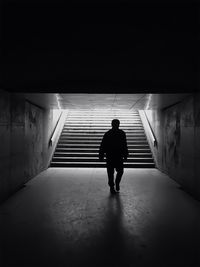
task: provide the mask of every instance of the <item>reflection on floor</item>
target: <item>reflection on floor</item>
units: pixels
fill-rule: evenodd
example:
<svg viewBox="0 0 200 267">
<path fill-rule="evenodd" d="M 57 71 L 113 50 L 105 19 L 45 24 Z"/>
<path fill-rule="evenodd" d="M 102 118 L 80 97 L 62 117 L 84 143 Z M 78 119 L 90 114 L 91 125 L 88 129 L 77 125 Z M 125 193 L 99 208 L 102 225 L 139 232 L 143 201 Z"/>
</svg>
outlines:
<svg viewBox="0 0 200 267">
<path fill-rule="evenodd" d="M 22 189 L 0 206 L 0 252 L 1 266 L 65 266 L 69 267 L 80 266 L 96 266 L 101 267 L 118 266 L 122 267 L 147 266 L 180 266 L 195 267 L 200 266 L 200 203 L 180 189 L 179 185 L 156 169 L 126 169 L 121 184 L 121 192 L 117 195 L 111 196 L 107 184 L 106 169 L 51 168 L 42 173 L 32 180 Z"/>
</svg>

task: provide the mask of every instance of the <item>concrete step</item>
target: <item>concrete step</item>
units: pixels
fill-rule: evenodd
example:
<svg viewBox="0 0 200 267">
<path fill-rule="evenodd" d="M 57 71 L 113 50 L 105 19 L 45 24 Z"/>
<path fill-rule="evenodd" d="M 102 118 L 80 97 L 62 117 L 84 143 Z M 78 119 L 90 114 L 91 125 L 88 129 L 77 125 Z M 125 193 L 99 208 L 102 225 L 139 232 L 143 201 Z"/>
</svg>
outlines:
<svg viewBox="0 0 200 267">
<path fill-rule="evenodd" d="M 88 130 L 92 130 L 90 129 L 94 130 L 105 131 L 105 132 L 111 129 L 111 127 L 109 126 L 96 126 L 90 125 L 84 126 L 78 125 L 80 126 L 67 125 L 63 127 L 63 130 L 84 130 L 82 131 Z M 126 134 L 126 131 L 135 130 L 143 130 L 143 126 L 141 125 L 130 125 L 132 126 L 128 126 L 120 127 L 121 130 L 125 131 Z"/>
<path fill-rule="evenodd" d="M 89 112 L 91 113 L 79 112 L 81 113 L 69 113 L 68 112 L 67 117 L 86 117 L 84 118 L 93 117 L 98 117 L 113 118 L 126 117 L 124 118 L 129 117 L 140 117 L 139 114 L 140 113 L 118 113 L 114 112 L 116 113 L 110 112 L 109 114 L 107 113 L 101 112 L 103 113 L 93 113 Z"/>
<path fill-rule="evenodd" d="M 71 117 L 73 116 L 69 117 L 70 116 L 66 117 L 65 123 L 66 122 L 71 121 L 76 122 L 80 121 L 81 122 L 93 121 L 94 122 L 110 123 L 111 125 L 111 123 L 114 118 L 112 117 L 104 117 L 103 115 L 99 117 L 87 117 L 87 118 L 83 116 L 84 117 L 78 116 L 80 117 Z M 139 116 L 137 117 L 131 117 L 133 116 L 128 117 L 124 116 L 125 117 L 118 117 L 116 118 L 120 120 L 120 123 L 127 122 L 134 122 L 141 121 L 140 117 Z"/>
<path fill-rule="evenodd" d="M 111 124 L 109 123 L 101 123 L 89 122 L 85 123 L 77 122 L 76 123 L 72 122 L 69 122 L 65 123 L 64 127 L 69 126 L 78 127 L 82 126 L 80 127 L 89 127 L 93 126 L 98 127 L 105 127 L 107 128 L 108 126 L 111 130 Z M 120 127 L 121 129 L 125 127 L 140 126 L 143 124 L 141 122 L 137 122 L 135 123 L 124 123 L 120 124 Z"/>
<path fill-rule="evenodd" d="M 54 155 L 54 157 L 98 157 L 98 153 L 90 152 L 83 152 L 79 153 L 75 152 L 55 152 Z M 129 151 L 129 158 L 137 157 L 137 158 L 141 157 L 139 158 L 152 158 L 152 154 L 150 153 L 130 153 Z"/>
<path fill-rule="evenodd" d="M 79 117 L 69 117 L 71 118 L 67 117 L 65 121 L 66 122 L 87 122 L 89 121 L 103 123 L 108 123 L 112 124 L 111 123 L 113 119 L 114 118 L 104 118 L 103 116 L 98 118 L 96 117 L 90 117 L 86 118 L 82 117 L 83 118 Z M 128 117 L 130 118 L 125 117 L 127 118 L 123 117 L 125 118 L 118 118 L 120 121 L 120 125 L 121 123 L 132 122 L 138 122 L 142 120 L 138 117 L 139 118 Z"/>
<path fill-rule="evenodd" d="M 66 117 L 65 123 L 66 122 L 70 122 L 68 121 L 77 122 L 85 122 L 89 121 L 107 123 L 111 123 L 112 119 L 111 120 L 107 118 L 101 117 L 97 118 L 93 117 L 89 117 L 85 118 L 86 117 L 81 118 L 73 117 Z M 120 120 L 120 123 L 126 122 L 130 122 L 141 121 L 140 117 L 135 118 L 131 117 L 130 118 L 124 117 L 124 118 Z"/>
<path fill-rule="evenodd" d="M 51 167 L 77 167 L 96 168 L 104 168 L 106 167 L 106 163 L 104 162 L 83 162 L 79 161 L 81 162 L 53 162 L 51 163 Z M 155 168 L 155 164 L 153 163 L 143 163 L 145 162 L 139 163 L 140 162 L 136 163 L 124 163 L 124 167 L 127 168 Z"/>
<path fill-rule="evenodd" d="M 58 143 L 57 148 L 78 148 L 76 147 L 82 148 L 86 148 L 99 149 L 99 144 L 59 144 Z M 139 145 L 141 144 L 137 145 L 139 144 L 135 144 L 133 145 L 129 145 L 129 149 L 142 148 L 148 148 L 149 146 L 148 144 L 144 145 L 143 144 Z"/>
<path fill-rule="evenodd" d="M 111 129 L 111 125 L 110 123 L 106 124 L 105 123 L 101 124 L 91 123 L 84 124 L 83 122 L 83 124 L 79 123 L 75 124 L 71 123 L 72 124 L 68 123 L 65 123 L 64 127 L 70 126 L 73 127 L 92 127 L 90 126 L 95 127 L 101 127 L 99 128 L 103 127 Z M 121 125 L 121 123 L 119 128 L 121 129 L 125 127 L 131 127 L 136 126 L 134 127 L 143 126 L 142 122 L 137 122 L 135 123 L 129 124 L 125 124 Z"/>
<path fill-rule="evenodd" d="M 86 118 L 88 119 L 82 118 L 83 119 L 78 118 L 74 119 L 76 118 L 67 118 L 65 121 L 66 123 L 71 122 L 75 123 L 79 122 L 84 123 L 90 122 L 101 123 L 111 124 L 111 121 L 113 121 L 109 119 L 95 118 Z M 141 119 L 139 118 L 135 119 L 132 118 L 128 119 L 124 119 L 120 120 L 120 126 L 123 123 L 132 123 L 141 121 Z"/>
<path fill-rule="evenodd" d="M 72 128 L 68 127 L 63 129 L 63 133 L 68 132 L 91 132 L 104 133 L 108 131 L 109 129 L 110 128 L 105 129 L 107 128 L 96 128 L 92 127 L 88 128 Z M 144 129 L 141 127 L 133 127 L 129 129 L 125 128 L 127 129 L 124 128 L 125 133 L 130 133 L 136 131 L 143 131 L 144 133 Z"/>
<path fill-rule="evenodd" d="M 102 140 L 64 140 L 60 139 L 58 143 L 59 145 L 62 144 L 71 144 L 69 145 L 78 144 L 82 145 L 86 144 L 89 144 L 100 145 L 101 141 Z M 127 144 L 130 145 L 139 144 L 137 145 L 142 144 L 148 144 L 147 140 L 127 140 Z"/>
<path fill-rule="evenodd" d="M 101 111 L 99 112 L 94 112 L 88 111 L 90 112 L 81 111 L 79 112 L 68 112 L 68 114 L 66 115 L 71 116 L 69 115 L 74 116 L 88 116 L 86 117 L 91 116 L 102 116 L 102 115 L 110 117 L 108 116 L 139 116 L 139 113 L 137 112 L 121 112 L 113 111 L 115 112 L 110 111 L 106 112 Z"/>
<path fill-rule="evenodd" d="M 95 110 L 79 109 L 77 110 L 71 110 L 67 113 L 70 114 L 75 114 L 79 113 L 81 114 L 85 113 L 90 114 L 102 114 L 102 113 L 106 114 L 110 113 L 109 114 L 113 113 L 122 114 L 138 114 L 138 110 L 126 110 L 112 109 L 102 110 L 104 109 Z"/>
<path fill-rule="evenodd" d="M 91 127 L 92 128 L 84 129 L 71 129 L 73 128 L 65 129 L 67 128 L 63 129 L 63 133 L 80 133 L 78 132 L 83 133 L 100 133 L 104 134 L 108 129 L 95 129 Z M 135 129 L 126 129 L 125 131 L 126 135 L 130 133 L 139 132 L 144 132 L 143 128 L 139 128 Z"/>
<path fill-rule="evenodd" d="M 101 133 L 97 132 L 90 132 L 92 131 L 86 132 L 78 132 L 74 131 L 74 132 L 63 131 L 61 135 L 61 138 L 70 138 L 68 137 L 78 138 L 82 137 L 87 138 L 92 138 L 90 137 L 97 138 L 102 138 L 105 132 L 103 130 Z M 144 137 L 146 137 L 144 131 L 144 130 L 128 132 L 127 131 L 126 136 L 127 138 Z"/>
<path fill-rule="evenodd" d="M 79 141 L 88 140 L 101 141 L 103 136 L 100 137 L 99 135 L 98 137 L 94 136 L 89 137 L 87 136 L 79 136 L 73 137 L 75 136 L 71 136 L 65 137 L 67 136 L 61 136 L 60 138 L 60 142 L 61 140 L 64 141 L 74 141 L 72 140 Z M 146 140 L 146 139 L 145 135 L 141 136 L 129 136 L 128 135 L 127 140 L 132 141 L 136 141 L 136 140 L 140 141 L 142 140 Z"/>
<path fill-rule="evenodd" d="M 55 162 L 81 162 L 79 161 L 84 162 L 99 162 L 98 156 L 96 157 L 56 157 L 54 156 L 52 161 Z M 153 162 L 153 158 L 140 158 L 135 157 L 131 158 L 128 158 L 126 162 L 130 163 L 139 162 Z M 106 162 L 105 159 L 104 162 Z"/>
<path fill-rule="evenodd" d="M 92 114 L 88 115 L 82 114 L 77 115 L 69 114 L 66 116 L 66 119 L 72 119 L 70 118 L 77 119 L 86 119 L 84 120 L 91 119 L 109 120 L 116 119 L 128 120 L 131 119 L 140 119 L 140 115 L 139 114 L 135 115 L 128 114 L 124 115 L 110 114 L 111 115 L 100 114 L 96 115 Z"/>
<path fill-rule="evenodd" d="M 89 114 L 87 115 L 96 114 L 96 115 L 101 114 L 99 115 L 103 114 L 107 115 L 114 114 L 120 115 L 121 114 L 133 114 L 131 115 L 137 114 L 135 115 L 139 114 L 138 110 L 87 110 L 81 109 L 83 110 L 74 110 L 68 111 L 68 114 L 74 114 L 72 115 L 79 114 Z"/>
<path fill-rule="evenodd" d="M 111 127 L 101 126 L 74 126 L 66 125 L 65 127 L 64 125 L 63 131 L 70 130 L 76 130 L 76 131 L 80 130 L 84 131 L 91 130 L 97 131 L 95 130 L 101 131 L 105 131 L 105 132 L 111 129 L 109 128 Z M 119 129 L 121 129 L 126 132 L 126 131 L 135 130 L 143 130 L 143 129 L 142 125 L 134 125 L 132 126 L 128 126 L 121 128 Z"/>
<path fill-rule="evenodd" d="M 89 147 L 86 148 L 82 147 L 75 147 L 71 148 L 67 147 L 57 147 L 55 152 L 78 152 L 76 153 L 89 152 L 97 153 L 99 152 L 99 148 Z M 151 153 L 151 151 L 149 147 L 147 148 L 129 148 L 129 153 Z"/>
</svg>

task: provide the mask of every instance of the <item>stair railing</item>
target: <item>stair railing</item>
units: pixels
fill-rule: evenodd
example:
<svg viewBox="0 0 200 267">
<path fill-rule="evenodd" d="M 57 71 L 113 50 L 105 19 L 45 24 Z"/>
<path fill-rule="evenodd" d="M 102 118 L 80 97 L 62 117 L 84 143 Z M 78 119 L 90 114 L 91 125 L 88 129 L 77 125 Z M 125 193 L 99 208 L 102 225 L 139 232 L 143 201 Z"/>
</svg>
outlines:
<svg viewBox="0 0 200 267">
<path fill-rule="evenodd" d="M 52 146 L 57 139 L 58 135 L 59 131 L 60 133 L 61 127 L 63 127 L 66 116 L 66 112 L 65 111 L 61 111 L 61 113 L 59 117 L 58 121 L 55 127 L 49 142 L 49 146 Z"/>
<path fill-rule="evenodd" d="M 155 136 L 153 132 L 149 122 L 145 111 L 144 110 L 140 110 L 139 112 L 143 125 L 145 130 L 149 135 L 150 139 L 154 146 L 154 147 L 157 146 L 157 141 Z"/>
</svg>

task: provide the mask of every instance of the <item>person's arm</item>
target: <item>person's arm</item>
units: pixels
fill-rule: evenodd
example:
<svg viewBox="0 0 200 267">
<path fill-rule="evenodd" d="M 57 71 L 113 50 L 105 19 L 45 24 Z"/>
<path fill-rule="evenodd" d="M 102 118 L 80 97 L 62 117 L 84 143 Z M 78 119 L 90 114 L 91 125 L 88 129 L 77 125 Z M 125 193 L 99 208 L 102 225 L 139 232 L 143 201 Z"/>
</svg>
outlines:
<svg viewBox="0 0 200 267">
<path fill-rule="evenodd" d="M 126 135 L 124 131 L 124 160 L 127 160 L 128 154 L 128 149 Z"/>
<path fill-rule="evenodd" d="M 100 145 L 99 152 L 99 160 L 102 161 L 103 161 L 104 157 L 105 149 L 105 138 L 106 140 L 105 136 L 106 135 L 104 135 Z"/>
</svg>

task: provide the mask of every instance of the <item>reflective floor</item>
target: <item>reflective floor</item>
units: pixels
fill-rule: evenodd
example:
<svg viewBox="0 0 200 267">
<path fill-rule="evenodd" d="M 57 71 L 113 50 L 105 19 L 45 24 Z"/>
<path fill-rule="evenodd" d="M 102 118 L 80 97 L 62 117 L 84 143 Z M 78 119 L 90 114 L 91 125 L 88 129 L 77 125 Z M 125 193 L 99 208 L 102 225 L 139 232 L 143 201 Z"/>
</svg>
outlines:
<svg viewBox="0 0 200 267">
<path fill-rule="evenodd" d="M 121 193 L 111 196 L 107 184 L 106 170 L 97 168 L 89 169 L 68 168 L 68 169 L 51 168 L 42 173 L 32 180 L 24 187 L 0 206 L 0 266 L 63 266 L 70 267 L 93 266 L 103 267 L 118 266 L 122 267 L 147 266 L 180 266 L 195 267 L 200 266 L 200 203 L 182 190 L 179 185 L 156 169 L 126 169 L 121 184 Z"/>
</svg>

